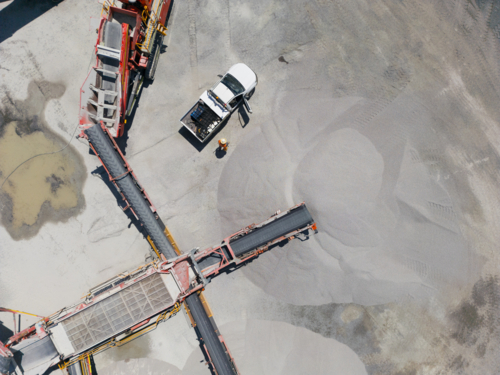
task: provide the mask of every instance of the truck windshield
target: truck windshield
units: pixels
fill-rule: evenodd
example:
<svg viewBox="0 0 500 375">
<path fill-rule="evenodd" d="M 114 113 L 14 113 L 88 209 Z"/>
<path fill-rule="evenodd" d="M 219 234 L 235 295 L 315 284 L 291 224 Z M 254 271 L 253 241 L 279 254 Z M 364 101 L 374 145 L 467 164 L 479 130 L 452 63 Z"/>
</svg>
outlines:
<svg viewBox="0 0 500 375">
<path fill-rule="evenodd" d="M 228 87 L 235 96 L 243 92 L 244 92 L 244 88 L 241 84 L 236 78 L 229 74 L 226 74 L 222 80 L 220 81 L 227 87 Z"/>
</svg>

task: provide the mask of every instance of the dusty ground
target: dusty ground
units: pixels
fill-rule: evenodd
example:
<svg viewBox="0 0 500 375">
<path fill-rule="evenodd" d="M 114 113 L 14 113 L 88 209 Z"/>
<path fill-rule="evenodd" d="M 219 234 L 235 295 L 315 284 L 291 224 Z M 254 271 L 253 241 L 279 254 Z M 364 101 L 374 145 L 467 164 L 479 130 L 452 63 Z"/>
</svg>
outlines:
<svg viewBox="0 0 500 375">
<path fill-rule="evenodd" d="M 190 0 L 176 3 L 155 82 L 144 90 L 130 130 L 122 142 L 128 159 L 182 249 L 212 245 L 239 228 L 305 199 L 321 232 L 308 242 L 296 242 L 264 255 L 241 271 L 216 278 L 205 292 L 243 374 L 304 374 L 303 366 L 316 366 L 313 373 L 364 374 L 495 374 L 500 372 L 498 323 L 500 319 L 499 198 L 499 66 L 500 4 L 493 1 L 319 1 L 259 2 Z M 58 218 L 56 208 L 21 240 L 6 227 L 0 228 L 0 302 L 7 306 L 45 315 L 78 298 L 87 288 L 143 261 L 149 247 L 128 217 L 119 210 L 117 198 L 104 182 L 97 161 L 86 145 L 74 140 L 68 149 L 79 158 L 78 172 L 88 177 L 74 188 L 85 200 L 71 215 Z M 0 22 L 26 7 L 29 22 L 9 21 L 0 35 L 0 85 L 3 117 L 15 103 L 30 103 L 30 86 L 44 82 L 66 88 L 62 94 L 39 98 L 37 108 L 17 116 L 30 124 L 43 115 L 42 133 L 50 139 L 69 141 L 77 124 L 78 90 L 88 70 L 95 33 L 89 29 L 90 18 L 99 16 L 99 4 L 67 0 L 56 5 L 17 0 L 0 11 Z M 183 137 L 178 120 L 204 90 L 233 63 L 243 61 L 259 75 L 259 84 L 251 102 L 254 114 L 237 111 L 219 134 L 231 142 L 228 155 L 217 160 L 214 142 L 200 150 Z M 95 358 L 101 373 L 199 374 L 204 366 L 195 336 L 181 313 L 149 335 Z M 8 327 L 10 317 L 0 317 Z"/>
</svg>

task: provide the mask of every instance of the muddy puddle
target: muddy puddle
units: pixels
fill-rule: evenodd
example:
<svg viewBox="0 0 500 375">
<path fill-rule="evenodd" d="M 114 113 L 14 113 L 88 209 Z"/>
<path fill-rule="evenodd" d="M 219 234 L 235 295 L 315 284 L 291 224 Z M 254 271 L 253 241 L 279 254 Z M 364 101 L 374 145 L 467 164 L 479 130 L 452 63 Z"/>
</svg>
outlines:
<svg viewBox="0 0 500 375">
<path fill-rule="evenodd" d="M 43 115 L 48 100 L 60 97 L 65 90 L 61 85 L 45 82 L 32 82 L 29 86 L 27 100 L 17 101 L 8 97 L 2 101 L 3 107 L 0 114 L 0 183 L 0 207 L 1 223 L 15 240 L 34 236 L 43 224 L 49 221 L 64 221 L 81 211 L 84 205 L 82 186 L 86 176 L 86 170 L 80 156 L 71 145 L 60 151 L 68 142 L 49 130 Z"/>
</svg>

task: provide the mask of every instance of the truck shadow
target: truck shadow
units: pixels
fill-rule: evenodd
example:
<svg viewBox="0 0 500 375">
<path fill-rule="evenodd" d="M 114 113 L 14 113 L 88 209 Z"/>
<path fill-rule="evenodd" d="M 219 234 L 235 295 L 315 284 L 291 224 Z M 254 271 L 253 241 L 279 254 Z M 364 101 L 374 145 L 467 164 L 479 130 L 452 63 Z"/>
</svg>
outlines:
<svg viewBox="0 0 500 375">
<path fill-rule="evenodd" d="M 19 30 L 65 0 L 15 0 L 10 4 L 8 5 L 0 11 L 0 43 L 14 35 Z M 0 4 L 6 0 L 0 1 Z"/>
</svg>

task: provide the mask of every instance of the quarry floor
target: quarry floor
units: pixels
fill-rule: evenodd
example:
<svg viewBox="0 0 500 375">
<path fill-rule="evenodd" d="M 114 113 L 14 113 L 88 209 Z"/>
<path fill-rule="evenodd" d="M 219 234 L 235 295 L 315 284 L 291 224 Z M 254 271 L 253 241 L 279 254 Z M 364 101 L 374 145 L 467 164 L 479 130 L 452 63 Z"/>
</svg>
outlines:
<svg viewBox="0 0 500 375">
<path fill-rule="evenodd" d="M 204 293 L 242 374 L 340 374 L 500 374 L 500 255 L 500 172 L 500 78 L 499 71 L 500 2 L 489 0 L 432 1 L 428 0 L 275 1 L 176 0 L 154 83 L 144 86 L 137 108 L 119 145 L 182 250 L 215 245 L 232 232 L 305 200 L 320 232 L 305 242 L 296 241 L 263 255 L 241 270 L 215 278 Z M 0 306 L 47 315 L 77 300 L 91 287 L 144 262 L 150 251 L 137 223 L 121 210 L 122 203 L 88 144 L 76 139 L 80 88 L 91 66 L 101 5 L 94 1 L 65 0 L 60 2 L 13 0 L 0 8 L 0 133 Z M 182 312 L 144 337 L 94 357 L 100 374 L 208 374 L 196 336 Z M 203 147 L 185 135 L 179 120 L 202 94 L 233 64 L 243 61 L 258 74 L 259 83 L 250 101 L 254 114 L 238 109 L 213 140 Z M 230 141 L 228 153 L 220 159 L 214 153 L 218 136 Z M 10 315 L 0 315 L 3 326 L 13 329 Z M 13 171 L 21 162 L 40 153 L 51 153 L 34 158 Z"/>
</svg>

